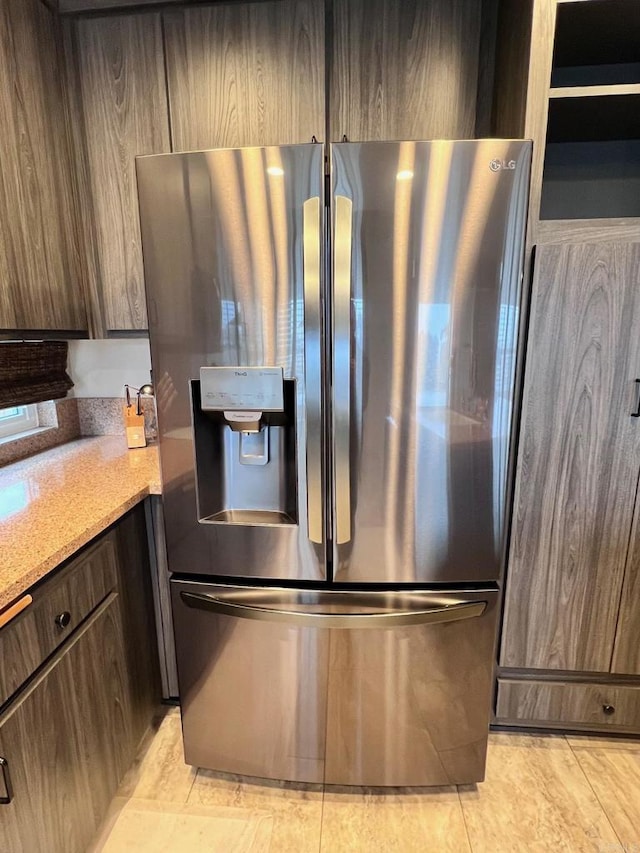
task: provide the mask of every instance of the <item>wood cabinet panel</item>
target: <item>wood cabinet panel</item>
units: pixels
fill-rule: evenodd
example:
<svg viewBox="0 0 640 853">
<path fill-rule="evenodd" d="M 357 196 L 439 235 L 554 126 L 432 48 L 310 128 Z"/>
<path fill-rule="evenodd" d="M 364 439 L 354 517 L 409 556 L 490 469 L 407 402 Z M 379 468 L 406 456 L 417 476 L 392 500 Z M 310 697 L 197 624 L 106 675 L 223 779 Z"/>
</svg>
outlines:
<svg viewBox="0 0 640 853">
<path fill-rule="evenodd" d="M 499 679 L 496 717 L 499 722 L 508 721 L 532 725 L 553 723 L 559 727 L 598 730 L 614 729 L 640 732 L 640 686 L 556 681 Z"/>
<path fill-rule="evenodd" d="M 394 139 L 473 138 L 475 134 L 477 84 L 481 19 L 481 2 L 474 0 L 452 3 L 447 0 L 410 0 L 400 3 L 395 0 L 333 0 L 334 29 L 331 67 L 330 140 L 341 140 L 344 133 L 350 141 Z"/>
<path fill-rule="evenodd" d="M 313 134 L 321 141 L 324 137 L 325 112 L 324 97 L 324 5 L 320 0 L 272 0 L 258 3 L 226 4 L 168 12 L 164 15 L 171 118 L 174 150 L 179 151 L 224 147 L 276 145 L 310 142 Z"/>
<path fill-rule="evenodd" d="M 4 703 L 71 634 L 77 627 L 117 585 L 116 551 L 114 534 L 109 534 L 84 552 L 54 577 L 33 593 L 33 602 L 20 616 L 6 625 L 0 632 L 0 705 Z M 69 613 L 69 620 L 63 626 L 57 623 L 56 618 L 64 613 Z"/>
<path fill-rule="evenodd" d="M 145 515 L 143 506 L 139 505 L 120 521 L 115 531 L 119 576 L 119 591 L 124 633 L 125 656 L 131 711 L 131 726 L 132 748 L 134 752 L 148 727 L 160 700 L 160 676 L 150 568 Z"/>
<path fill-rule="evenodd" d="M 63 64 L 57 48 L 57 23 L 54 14 L 37 0 L 4 0 L 0 5 L 0 113 L 3 117 L 0 138 L 0 158 L 2 165 L 0 186 L 0 329 L 87 330 L 72 201 L 70 156 L 63 96 Z"/>
<path fill-rule="evenodd" d="M 45 850 L 49 853 L 80 853 L 86 849 L 117 786 L 125 757 L 122 749 L 130 747 L 126 734 L 127 694 L 125 686 L 121 628 L 117 596 L 112 594 L 71 642 L 46 668 L 20 699 L 0 719 L 0 754 L 7 760 L 15 797 L 10 804 L 1 806 L 0 849 L 20 853 Z"/>
<path fill-rule="evenodd" d="M 0 632 L 0 705 L 4 704 L 17 689 L 37 668 L 42 663 L 43 658 L 38 636 L 36 620 L 33 603 L 19 616 L 6 625 Z"/>
<path fill-rule="evenodd" d="M 99 285 L 104 315 L 104 327 L 108 330 L 145 330 L 147 322 L 134 160 L 136 155 L 170 152 L 170 142 L 165 82 L 161 19 L 159 13 L 81 19 L 74 22 L 80 92 L 80 103 L 86 147 L 89 192 L 93 201 Z"/>
<path fill-rule="evenodd" d="M 636 494 L 636 503 L 620 604 L 611 669 L 615 674 L 640 675 L 640 518 L 640 502 Z M 640 430 L 640 423 L 636 420 L 636 427 Z M 638 374 L 640 377 L 640 363 L 638 363 Z"/>
<path fill-rule="evenodd" d="M 636 396 L 634 381 L 640 360 L 637 330 L 640 319 L 640 243 L 597 243 L 539 247 L 536 262 L 525 380 L 501 659 L 501 666 L 512 667 L 609 672 L 640 459 L 640 433 L 637 422 L 630 415 Z"/>
</svg>

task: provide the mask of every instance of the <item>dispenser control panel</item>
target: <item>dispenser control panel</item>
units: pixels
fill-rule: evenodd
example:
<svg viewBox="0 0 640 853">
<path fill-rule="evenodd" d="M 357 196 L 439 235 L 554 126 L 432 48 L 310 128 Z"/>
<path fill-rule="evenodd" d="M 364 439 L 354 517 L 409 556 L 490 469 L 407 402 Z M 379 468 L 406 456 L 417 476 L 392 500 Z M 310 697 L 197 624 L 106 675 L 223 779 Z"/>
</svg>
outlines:
<svg viewBox="0 0 640 853">
<path fill-rule="evenodd" d="M 279 367 L 200 367 L 201 407 L 203 411 L 227 411 L 240 412 L 244 411 L 277 412 L 284 410 L 283 369 Z"/>
</svg>

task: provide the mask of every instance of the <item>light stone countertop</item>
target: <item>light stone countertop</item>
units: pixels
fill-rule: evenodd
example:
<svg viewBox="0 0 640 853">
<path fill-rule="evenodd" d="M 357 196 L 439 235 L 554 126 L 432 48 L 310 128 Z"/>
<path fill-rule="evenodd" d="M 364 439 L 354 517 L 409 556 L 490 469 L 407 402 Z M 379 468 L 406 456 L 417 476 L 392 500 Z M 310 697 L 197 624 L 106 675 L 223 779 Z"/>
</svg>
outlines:
<svg viewBox="0 0 640 853">
<path fill-rule="evenodd" d="M 0 469 L 0 611 L 68 557 L 99 534 L 131 508 L 150 494 L 162 494 L 157 446 L 128 450 L 123 436 L 103 436 L 75 440 Z"/>
</svg>

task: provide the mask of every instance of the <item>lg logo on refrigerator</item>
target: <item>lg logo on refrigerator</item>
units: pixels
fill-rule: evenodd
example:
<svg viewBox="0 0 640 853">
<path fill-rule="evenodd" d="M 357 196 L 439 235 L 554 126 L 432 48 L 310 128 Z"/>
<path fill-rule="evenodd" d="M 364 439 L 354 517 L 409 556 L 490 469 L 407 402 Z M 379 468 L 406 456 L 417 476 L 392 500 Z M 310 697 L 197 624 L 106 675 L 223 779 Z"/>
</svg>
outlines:
<svg viewBox="0 0 640 853">
<path fill-rule="evenodd" d="M 496 172 L 503 170 L 515 170 L 516 166 L 516 160 L 509 160 L 507 161 L 496 158 L 491 160 L 489 166 L 491 171 Z"/>
</svg>

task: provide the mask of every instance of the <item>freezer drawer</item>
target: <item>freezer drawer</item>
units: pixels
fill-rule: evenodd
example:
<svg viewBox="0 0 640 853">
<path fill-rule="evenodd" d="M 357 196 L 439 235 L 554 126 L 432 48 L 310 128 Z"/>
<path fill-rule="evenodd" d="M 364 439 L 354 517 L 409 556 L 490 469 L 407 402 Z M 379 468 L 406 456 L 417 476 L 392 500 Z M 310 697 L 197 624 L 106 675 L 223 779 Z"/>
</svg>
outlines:
<svg viewBox="0 0 640 853">
<path fill-rule="evenodd" d="M 489 718 L 498 592 L 494 590 L 468 592 L 364 592 L 238 587 L 173 580 L 172 590 L 186 762 L 215 770 L 303 782 L 376 786 L 446 785 L 471 783 L 483 780 Z"/>
</svg>

